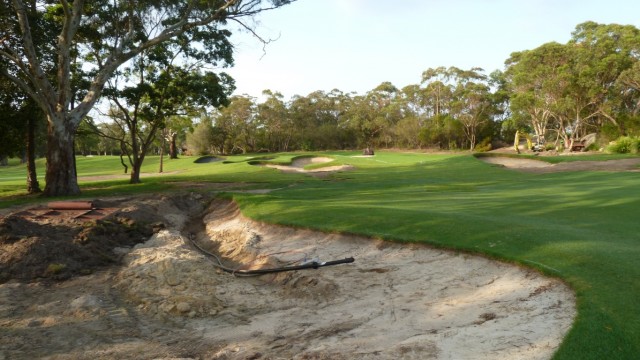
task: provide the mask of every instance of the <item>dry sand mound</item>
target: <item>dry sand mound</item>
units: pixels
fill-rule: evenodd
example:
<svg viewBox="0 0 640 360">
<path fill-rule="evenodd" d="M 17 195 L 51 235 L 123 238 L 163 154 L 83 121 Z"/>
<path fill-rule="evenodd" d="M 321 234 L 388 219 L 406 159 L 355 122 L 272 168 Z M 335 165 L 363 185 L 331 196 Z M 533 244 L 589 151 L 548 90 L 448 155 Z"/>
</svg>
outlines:
<svg viewBox="0 0 640 360">
<path fill-rule="evenodd" d="M 260 224 L 244 218 L 233 204 L 220 201 L 205 219 L 207 233 L 199 235 L 197 241 L 207 248 L 218 251 L 228 264 L 248 264 L 252 267 L 295 264 L 310 260 L 328 261 L 354 256 L 356 263 L 247 279 L 215 272 L 212 265 L 186 245 L 186 240 L 175 232 L 163 231 L 146 245 L 137 247 L 129 256 L 129 267 L 122 272 L 120 286 L 155 316 L 169 314 L 191 316 L 190 325 L 201 336 L 200 340 L 217 348 L 214 358 L 369 359 L 549 359 L 571 325 L 575 313 L 573 293 L 560 282 L 525 269 L 488 260 L 415 245 L 402 245 L 367 239 Z"/>
<path fill-rule="evenodd" d="M 123 210 L 156 212 L 166 226 L 141 245 L 113 250 L 124 255 L 124 265 L 59 283 L 29 283 L 11 282 L 0 284 L 0 325 L 5 331 L 0 339 L 0 359 L 166 359 L 170 358 L 201 359 L 550 359 L 575 317 L 574 294 L 561 282 L 522 268 L 472 256 L 415 245 L 403 245 L 350 236 L 322 233 L 257 223 L 243 217 L 235 205 L 227 201 L 214 201 L 202 217 L 193 215 L 205 209 L 210 200 L 196 194 L 171 198 L 131 199 L 121 205 Z M 194 232 L 196 241 L 208 250 L 220 254 L 227 266 L 245 268 L 282 266 L 311 260 L 326 261 L 355 257 L 355 263 L 250 278 L 234 276 L 217 270 L 210 258 L 197 251 L 189 239 Z"/>
</svg>

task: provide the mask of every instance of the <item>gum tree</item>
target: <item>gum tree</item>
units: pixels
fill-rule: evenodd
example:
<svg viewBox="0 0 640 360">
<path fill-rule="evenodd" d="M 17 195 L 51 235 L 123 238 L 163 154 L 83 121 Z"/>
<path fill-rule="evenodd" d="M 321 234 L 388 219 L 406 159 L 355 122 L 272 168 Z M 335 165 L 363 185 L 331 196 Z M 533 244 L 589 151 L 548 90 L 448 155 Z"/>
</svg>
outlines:
<svg viewBox="0 0 640 360">
<path fill-rule="evenodd" d="M 168 129 L 167 122 L 170 117 L 192 113 L 197 105 L 218 107 L 227 104 L 227 97 L 234 89 L 233 80 L 224 74 L 218 75 L 211 72 L 202 73 L 198 70 L 187 69 L 169 64 L 162 66 L 157 62 L 147 62 L 148 58 L 140 56 L 136 65 L 115 78 L 135 79 L 135 84 L 121 85 L 111 82 L 104 91 L 112 106 L 108 115 L 122 130 L 124 137 L 118 139 L 131 165 L 130 184 L 140 183 L 140 168 L 159 131 Z"/>
<path fill-rule="evenodd" d="M 538 139 L 544 139 L 551 127 L 558 131 L 558 136 L 562 134 L 563 124 L 562 110 L 570 84 L 573 80 L 569 70 L 572 64 L 572 59 L 570 48 L 565 45 L 553 42 L 544 44 L 536 49 L 513 53 L 510 58 L 506 61 L 507 67 L 505 74 L 508 80 L 508 86 L 511 91 L 511 109 L 517 117 L 526 118 Z"/>
<path fill-rule="evenodd" d="M 474 151 L 477 141 L 478 133 L 480 128 L 489 121 L 493 112 L 491 99 L 491 95 L 486 76 L 481 68 L 473 68 L 469 70 L 463 70 L 456 68 L 452 68 L 452 70 L 456 83 L 453 93 L 453 99 L 451 103 L 452 113 L 462 125 L 463 132 L 469 143 L 469 149 Z"/>
<path fill-rule="evenodd" d="M 600 24 L 593 22 L 585 22 L 577 26 L 568 45 L 572 47 L 574 52 L 574 65 L 572 66 L 574 81 L 570 90 L 573 95 L 576 108 L 574 117 L 586 124 L 582 127 L 600 128 L 606 122 L 610 122 L 624 132 L 622 125 L 618 123 L 623 97 L 616 86 L 616 81 L 624 72 L 633 67 L 640 57 L 640 30 L 631 25 L 605 24 Z"/>
<path fill-rule="evenodd" d="M 0 4 L 0 65 L 0 74 L 13 82 L 33 99 L 46 115 L 48 124 L 48 143 L 45 195 L 51 196 L 79 194 L 73 147 L 76 131 L 81 121 L 95 105 L 101 95 L 105 85 L 117 69 L 144 51 L 153 49 L 157 46 L 176 39 L 193 44 L 199 43 L 202 47 L 216 51 L 216 35 L 227 22 L 234 21 L 242 24 L 243 19 L 269 9 L 275 9 L 295 0 L 255 0 L 129 1 L 47 1 L 40 3 L 17 0 L 3 0 Z M 43 52 L 37 45 L 36 38 L 39 20 L 48 18 L 56 24 L 56 46 L 52 52 Z M 74 70 L 86 72 L 89 76 L 83 88 L 73 90 Z M 53 58 L 53 66 L 47 66 L 47 58 Z"/>
</svg>

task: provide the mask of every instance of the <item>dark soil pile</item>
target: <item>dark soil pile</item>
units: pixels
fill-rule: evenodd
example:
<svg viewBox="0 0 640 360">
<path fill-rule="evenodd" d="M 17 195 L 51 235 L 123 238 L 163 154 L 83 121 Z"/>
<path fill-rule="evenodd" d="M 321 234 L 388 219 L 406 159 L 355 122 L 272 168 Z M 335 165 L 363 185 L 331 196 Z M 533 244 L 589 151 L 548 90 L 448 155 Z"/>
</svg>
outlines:
<svg viewBox="0 0 640 360">
<path fill-rule="evenodd" d="M 96 201 L 96 205 L 102 207 L 112 206 L 119 209 L 104 218 L 90 221 L 71 218 L 61 212 L 56 216 L 39 217 L 25 216 L 25 211 L 14 213 L 0 219 L 0 284 L 13 279 L 18 281 L 29 282 L 39 279 L 64 280 L 77 275 L 86 275 L 104 267 L 118 263 L 125 251 L 138 243 L 146 241 L 154 232 L 163 227 L 156 210 L 140 202 L 127 206 L 116 202 Z"/>
</svg>

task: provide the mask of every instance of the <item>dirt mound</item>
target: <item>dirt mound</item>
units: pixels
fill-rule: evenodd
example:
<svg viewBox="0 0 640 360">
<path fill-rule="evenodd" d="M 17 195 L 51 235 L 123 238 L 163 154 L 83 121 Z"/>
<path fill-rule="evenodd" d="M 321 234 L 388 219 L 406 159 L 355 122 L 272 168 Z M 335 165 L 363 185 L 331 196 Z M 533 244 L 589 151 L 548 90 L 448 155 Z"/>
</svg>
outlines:
<svg viewBox="0 0 640 360">
<path fill-rule="evenodd" d="M 194 193 L 157 198 L 122 199 L 109 204 L 120 209 L 117 213 L 135 223 L 156 221 L 155 233 L 146 242 L 130 247 L 120 247 L 121 266 L 101 266 L 90 275 L 74 277 L 63 282 L 20 282 L 13 280 L 0 285 L 0 325 L 4 330 L 0 342 L 0 359 L 115 359 L 183 358 L 190 359 L 438 359 L 465 358 L 484 359 L 507 358 L 549 359 L 572 323 L 575 314 L 573 294 L 561 282 L 515 266 L 416 245 L 403 245 L 344 235 L 322 233 L 257 223 L 243 217 L 233 202 L 215 200 L 205 212 L 209 199 Z M 241 279 L 218 269 L 213 259 L 197 251 L 191 240 L 216 253 L 227 268 L 242 269 L 283 266 L 355 257 L 355 263 Z M 70 225 L 64 230 L 81 229 L 82 225 Z M 63 236 L 51 231 L 54 238 Z"/>
<path fill-rule="evenodd" d="M 81 218 L 68 217 L 63 210 L 49 216 L 32 216 L 29 210 L 16 213 L 0 219 L 0 283 L 12 279 L 23 281 L 31 281 L 41 278 L 56 280 L 63 280 L 72 276 L 89 274 L 96 270 L 118 263 L 122 255 L 121 249 L 129 248 L 148 239 L 159 225 L 161 218 L 155 208 L 142 202 L 122 207 L 111 214 L 101 219 L 87 221 Z"/>
</svg>

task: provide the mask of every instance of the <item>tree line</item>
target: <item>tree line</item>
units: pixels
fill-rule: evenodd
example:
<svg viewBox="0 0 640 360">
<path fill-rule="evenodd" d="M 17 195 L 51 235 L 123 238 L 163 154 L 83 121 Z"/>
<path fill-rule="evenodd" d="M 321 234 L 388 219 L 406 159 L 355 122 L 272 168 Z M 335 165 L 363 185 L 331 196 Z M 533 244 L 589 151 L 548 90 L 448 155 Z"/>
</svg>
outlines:
<svg viewBox="0 0 640 360">
<path fill-rule="evenodd" d="M 136 161 L 133 157 L 144 158 L 140 150 L 162 125 L 146 127 L 143 120 L 153 114 L 164 117 L 166 93 L 159 87 L 164 80 L 181 76 L 181 71 L 172 72 L 173 60 L 180 58 L 186 66 L 203 77 L 209 76 L 203 68 L 230 65 L 232 59 L 226 50 L 230 33 L 227 24 L 234 23 L 241 27 L 250 28 L 243 21 L 261 12 L 276 9 L 295 0 L 134 1 L 57 1 L 13 0 L 0 2 L 0 77 L 34 102 L 47 124 L 45 157 L 47 162 L 44 194 L 49 196 L 76 195 L 80 193 L 75 165 L 75 141 L 78 128 L 103 96 L 109 81 L 113 83 L 117 75 L 126 80 L 129 67 L 140 74 L 152 74 L 158 81 L 157 87 L 139 75 L 135 85 L 123 79 L 127 91 L 120 92 L 123 88 L 116 85 L 111 95 L 115 110 L 120 110 L 124 119 L 134 133 L 138 130 L 148 131 L 148 136 L 141 139 L 136 135 L 131 135 L 132 155 L 135 173 Z M 23 108 L 15 97 L 9 100 L 9 106 L 13 109 Z M 32 159 L 27 158 L 29 170 L 35 170 Z M 127 100 L 117 105 L 116 97 Z M 29 185 L 37 186 L 37 181 Z"/>
<path fill-rule="evenodd" d="M 286 99 L 276 90 L 265 90 L 261 101 L 248 95 L 232 96 L 234 82 L 227 74 L 204 71 L 204 64 L 231 65 L 233 60 L 228 30 L 217 28 L 177 36 L 161 46 L 131 47 L 136 52 L 112 71 L 106 79 L 99 78 L 100 66 L 92 71 L 71 71 L 74 84 L 80 84 L 71 98 L 92 102 L 90 80 L 103 79 L 100 101 L 109 109 L 102 114 L 112 121 L 96 124 L 86 113 L 76 125 L 75 114 L 69 132 L 73 134 L 72 153 L 119 154 L 126 169 L 131 166 L 132 182 L 139 182 L 139 169 L 146 154 L 155 153 L 176 157 L 180 151 L 196 154 L 223 154 L 309 150 L 394 148 L 403 149 L 464 149 L 482 151 L 510 143 L 517 130 L 535 135 L 536 140 L 548 148 L 571 148 L 572 143 L 591 133 L 597 133 L 600 145 L 622 136 L 636 136 L 640 128 L 640 32 L 635 26 L 586 22 L 578 25 L 567 44 L 548 43 L 531 50 L 515 52 L 505 61 L 505 68 L 488 74 L 481 68 L 438 67 L 425 70 L 419 82 L 399 88 L 386 81 L 364 94 L 346 93 L 339 90 L 319 91 Z M 26 92 L 23 97 L 3 96 L 0 100 L 13 119 L 0 126 L 11 128 L 2 134 L 27 133 L 26 119 L 39 113 L 49 120 L 46 135 L 39 135 L 37 126 L 32 126 L 31 137 L 46 137 L 48 146 L 44 153 L 51 162 L 51 142 L 56 123 L 64 124 L 71 120 L 56 120 L 42 110 L 42 105 Z M 6 141 L 0 149 L 0 157 L 29 153 L 17 144 Z M 5 79 L 0 86 L 13 89 L 6 93 L 19 94 L 9 72 L 4 71 Z M 100 63 L 112 58 L 100 47 L 101 60 L 87 53 L 84 58 Z M 200 39 L 208 47 L 194 46 L 188 39 Z M 153 38 L 142 29 L 138 34 L 143 40 Z M 277 8 L 290 1 L 273 2 Z M 30 152 L 44 151 L 35 146 Z M 65 117 L 80 111 L 71 110 Z M 252 0 L 253 7 L 261 2 Z"/>
<path fill-rule="evenodd" d="M 511 142 L 517 130 L 533 134 L 536 141 L 550 149 L 571 149 L 573 143 L 592 133 L 598 134 L 598 147 L 619 137 L 639 135 L 640 126 L 640 32 L 635 26 L 586 22 L 577 26 L 570 41 L 565 44 L 551 42 L 534 49 L 512 53 L 505 63 L 505 71 L 497 70 L 487 75 L 481 68 L 464 69 L 439 67 L 424 70 L 420 83 L 399 88 L 386 81 L 363 95 L 348 93 L 335 89 L 329 92 L 317 91 L 305 96 L 295 96 L 286 102 L 278 92 L 264 91 L 265 100 L 261 103 L 248 96 L 232 96 L 229 105 L 201 118 L 188 138 L 186 149 L 198 154 L 209 153 L 227 154 L 240 152 L 378 148 L 414 149 L 419 148 L 485 150 Z"/>
</svg>

